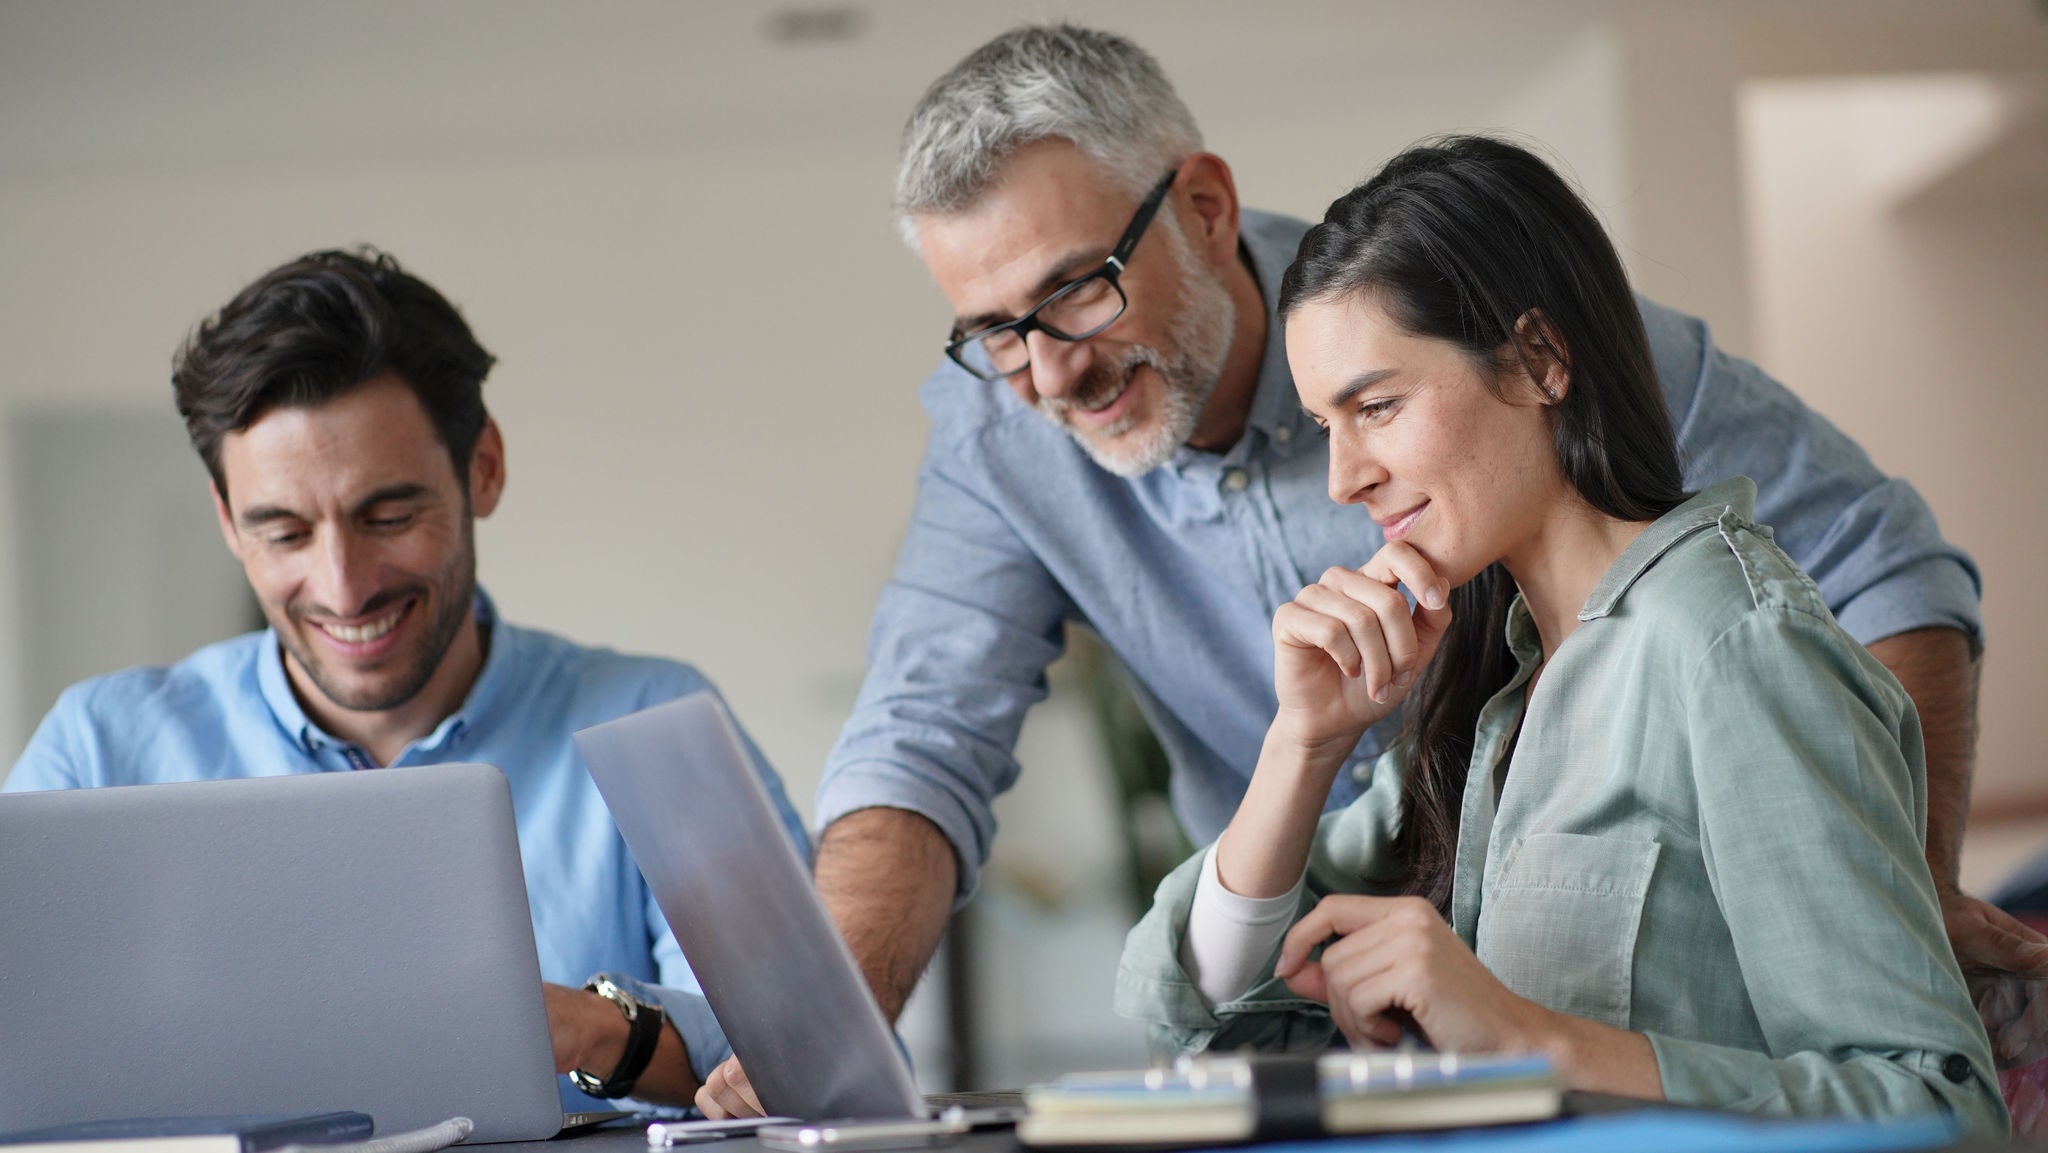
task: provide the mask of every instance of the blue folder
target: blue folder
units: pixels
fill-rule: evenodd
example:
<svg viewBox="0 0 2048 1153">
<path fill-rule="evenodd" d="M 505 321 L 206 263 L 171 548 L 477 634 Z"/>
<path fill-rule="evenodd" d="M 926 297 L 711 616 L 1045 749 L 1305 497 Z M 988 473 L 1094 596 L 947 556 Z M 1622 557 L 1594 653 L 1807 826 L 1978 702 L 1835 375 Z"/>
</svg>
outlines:
<svg viewBox="0 0 2048 1153">
<path fill-rule="evenodd" d="M 1570 1117 L 1529 1125 L 1240 1146 L 1231 1153 L 1521 1153 L 1599 1153 L 1653 1150 L 1657 1153 L 1717 1153 L 1726 1149 L 1746 1153 L 1879 1153 L 1936 1148 L 1953 1142 L 1960 1134 L 1950 1117 L 1936 1115 L 1887 1121 L 1771 1120 L 1714 1112 L 1648 1108 L 1642 1111 Z"/>
</svg>

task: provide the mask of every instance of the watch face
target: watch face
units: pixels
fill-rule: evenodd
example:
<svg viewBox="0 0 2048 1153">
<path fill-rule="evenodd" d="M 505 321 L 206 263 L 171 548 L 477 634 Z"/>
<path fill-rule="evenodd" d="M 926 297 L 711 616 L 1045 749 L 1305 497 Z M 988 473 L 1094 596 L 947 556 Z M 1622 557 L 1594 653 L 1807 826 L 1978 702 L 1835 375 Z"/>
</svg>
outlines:
<svg viewBox="0 0 2048 1153">
<path fill-rule="evenodd" d="M 586 991 L 592 992 L 614 1003 L 629 1022 L 636 1020 L 642 1007 L 637 998 L 605 977 L 599 977 L 594 979 L 584 987 Z"/>
</svg>

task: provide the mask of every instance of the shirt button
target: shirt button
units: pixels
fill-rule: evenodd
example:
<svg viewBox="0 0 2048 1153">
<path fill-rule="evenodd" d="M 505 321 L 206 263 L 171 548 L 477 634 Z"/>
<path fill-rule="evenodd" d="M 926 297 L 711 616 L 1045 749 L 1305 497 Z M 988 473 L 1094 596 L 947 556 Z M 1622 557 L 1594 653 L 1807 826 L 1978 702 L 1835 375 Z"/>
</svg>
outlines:
<svg viewBox="0 0 2048 1153">
<path fill-rule="evenodd" d="M 1944 1061 L 1942 1072 L 1952 1083 L 1961 1084 L 1969 1079 L 1973 1070 L 1968 1059 L 1959 1054 L 1952 1054 Z"/>
<path fill-rule="evenodd" d="M 1232 468 L 1225 473 L 1223 480 L 1224 487 L 1232 493 L 1241 492 L 1247 488 L 1250 482 L 1248 474 L 1242 469 Z"/>
<path fill-rule="evenodd" d="M 1285 445 L 1291 441 L 1293 429 L 1289 426 L 1282 425 L 1273 430 L 1272 439 L 1276 444 Z"/>
</svg>

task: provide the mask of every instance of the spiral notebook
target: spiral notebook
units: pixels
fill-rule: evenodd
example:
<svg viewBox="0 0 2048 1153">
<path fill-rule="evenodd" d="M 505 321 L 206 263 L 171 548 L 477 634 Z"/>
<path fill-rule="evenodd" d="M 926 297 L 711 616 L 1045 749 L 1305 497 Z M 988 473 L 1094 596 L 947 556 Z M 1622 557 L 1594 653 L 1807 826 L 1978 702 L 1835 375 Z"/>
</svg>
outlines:
<svg viewBox="0 0 2048 1153">
<path fill-rule="evenodd" d="M 1017 1131 L 1024 1144 L 1046 1146 L 1215 1143 L 1502 1124 L 1548 1119 L 1560 1113 L 1564 1091 L 1548 1058 L 1476 1056 L 1419 1052 L 1199 1058 L 1148 1071 L 1074 1074 L 1026 1091 L 1027 1116 Z"/>
</svg>

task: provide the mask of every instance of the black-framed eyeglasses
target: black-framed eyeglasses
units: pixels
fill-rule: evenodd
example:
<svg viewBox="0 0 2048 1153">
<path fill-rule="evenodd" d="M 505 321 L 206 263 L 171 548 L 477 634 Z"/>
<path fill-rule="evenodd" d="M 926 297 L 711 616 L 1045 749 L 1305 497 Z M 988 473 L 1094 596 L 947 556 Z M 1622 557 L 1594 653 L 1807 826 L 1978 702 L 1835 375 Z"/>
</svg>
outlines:
<svg viewBox="0 0 2048 1153">
<path fill-rule="evenodd" d="M 1178 166 L 1163 177 L 1148 193 L 1110 254 L 1098 268 L 1059 287 L 1019 318 L 962 335 L 956 329 L 946 348 L 947 355 L 968 372 L 985 381 L 1000 381 L 1030 367 L 1026 335 L 1035 330 L 1061 341 L 1080 342 L 1102 332 L 1120 317 L 1128 303 L 1119 278 L 1179 172 Z"/>
</svg>

